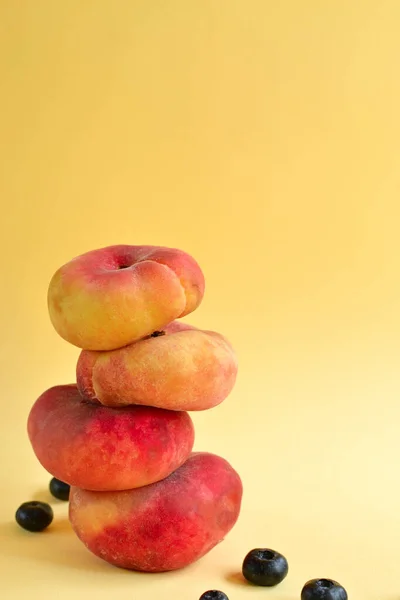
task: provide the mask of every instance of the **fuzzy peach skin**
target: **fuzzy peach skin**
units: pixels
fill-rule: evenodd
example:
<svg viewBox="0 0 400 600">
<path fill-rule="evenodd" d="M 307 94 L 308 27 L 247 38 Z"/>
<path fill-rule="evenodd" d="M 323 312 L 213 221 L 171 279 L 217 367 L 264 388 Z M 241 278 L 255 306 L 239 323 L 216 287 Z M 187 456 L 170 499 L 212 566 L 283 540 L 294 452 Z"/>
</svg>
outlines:
<svg viewBox="0 0 400 600">
<path fill-rule="evenodd" d="M 205 285 L 203 273 L 194 258 L 181 250 L 154 246 L 115 245 L 87 252 L 77 257 L 58 269 L 51 279 L 48 290 L 48 308 L 51 321 L 55 329 L 62 338 L 80 348 L 94 350 L 112 350 L 126 345 L 147 335 L 173 321 L 194 311 L 202 301 Z"/>
<path fill-rule="evenodd" d="M 53 387 L 42 394 L 32 407 L 28 419 L 28 435 L 37 458 L 44 468 L 55 477 L 70 484 L 93 490 L 124 490 L 146 485 L 165 478 L 182 464 L 190 454 L 194 443 L 194 426 L 188 413 L 168 411 L 149 407 L 135 406 L 113 409 L 90 403 L 82 399 L 76 386 L 71 384 Z"/>
<path fill-rule="evenodd" d="M 118 406 L 134 404 L 154 406 L 171 410 L 198 411 L 209 409 L 221 403 L 231 391 L 235 383 L 238 369 L 237 361 L 233 348 L 223 336 L 215 332 L 196 329 L 187 324 L 175 321 L 154 335 L 123 348 L 108 352 L 82 351 L 77 364 L 77 384 L 82 395 L 89 399 L 96 399 L 106 406 Z"/>
<path fill-rule="evenodd" d="M 74 531 L 90 551 L 107 562 L 120 567 L 138 571 L 155 572 L 171 571 L 185 567 L 202 557 L 224 538 L 238 520 L 242 497 L 242 484 L 239 475 L 225 459 L 209 453 L 193 453 L 186 463 L 164 480 L 148 486 L 130 491 L 98 493 L 75 488 L 71 489 L 69 510 L 70 520 Z"/>
</svg>

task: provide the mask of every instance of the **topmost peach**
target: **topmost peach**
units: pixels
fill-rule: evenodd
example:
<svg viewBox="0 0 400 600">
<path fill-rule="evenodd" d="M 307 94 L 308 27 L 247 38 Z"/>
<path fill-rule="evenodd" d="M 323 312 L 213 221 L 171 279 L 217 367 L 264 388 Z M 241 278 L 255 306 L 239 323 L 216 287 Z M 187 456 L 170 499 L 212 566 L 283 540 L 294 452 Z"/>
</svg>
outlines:
<svg viewBox="0 0 400 600">
<path fill-rule="evenodd" d="M 90 350 L 113 350 L 134 342 L 162 328 L 175 319 L 182 317 L 194 311 L 202 301 L 205 285 L 204 276 L 197 262 L 189 255 L 181 250 L 163 247 L 151 246 L 114 245 L 84 253 L 59 268 L 50 281 L 48 292 L 48 306 L 51 322 L 60 336 L 70 343 L 80 348 Z"/>
</svg>

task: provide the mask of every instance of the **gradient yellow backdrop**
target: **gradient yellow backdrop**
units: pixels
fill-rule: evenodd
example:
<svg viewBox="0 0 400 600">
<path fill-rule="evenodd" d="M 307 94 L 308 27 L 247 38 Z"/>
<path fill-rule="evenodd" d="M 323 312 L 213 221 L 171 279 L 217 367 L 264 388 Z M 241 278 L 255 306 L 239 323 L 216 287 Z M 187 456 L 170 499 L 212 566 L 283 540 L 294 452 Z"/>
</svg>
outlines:
<svg viewBox="0 0 400 600">
<path fill-rule="evenodd" d="M 1 95 L 0 257 L 2 278 L 0 299 L 2 412 L 0 421 L 2 454 L 0 546 L 1 592 L 2 598 L 168 598 L 197 599 L 207 588 L 222 588 L 232 600 L 257 599 L 296 600 L 306 579 L 331 576 L 344 584 L 352 600 L 395 600 L 399 598 L 400 517 L 399 440 L 400 273 L 399 208 L 400 176 L 400 4 L 395 0 L 317 0 L 273 2 L 269 0 L 67 0 L 3 0 L 0 5 Z M 245 489 L 241 519 L 226 540 L 197 564 L 180 573 L 146 576 L 113 569 L 90 555 L 68 528 L 65 505 L 55 504 L 55 525 L 41 536 L 24 533 L 13 522 L 16 506 L 33 496 L 49 500 L 46 490 L 49 477 L 37 463 L 26 437 L 25 422 L 31 403 L 49 386 L 73 381 L 78 351 L 57 337 L 48 320 L 46 301 L 47 283 L 56 268 L 80 252 L 114 243 L 174 245 L 193 254 L 202 266 L 208 283 L 204 302 L 189 322 L 225 333 L 239 354 L 240 372 L 235 391 L 219 408 L 194 416 L 197 432 L 196 447 L 223 454 L 241 474 Z M 246 551 L 255 546 L 271 546 L 287 555 L 291 571 L 284 583 L 272 590 L 244 586 L 237 575 Z"/>
</svg>

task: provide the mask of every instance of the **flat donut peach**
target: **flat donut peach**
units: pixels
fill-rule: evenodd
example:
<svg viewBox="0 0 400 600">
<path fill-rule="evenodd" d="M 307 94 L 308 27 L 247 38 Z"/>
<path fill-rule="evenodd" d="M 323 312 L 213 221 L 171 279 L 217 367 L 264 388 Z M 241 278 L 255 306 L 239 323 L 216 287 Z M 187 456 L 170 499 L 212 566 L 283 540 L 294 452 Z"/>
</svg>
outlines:
<svg viewBox="0 0 400 600">
<path fill-rule="evenodd" d="M 135 406 L 113 409 L 84 401 L 75 385 L 54 386 L 42 394 L 33 405 L 28 418 L 28 434 L 35 454 L 42 466 L 55 477 L 70 484 L 92 490 L 123 490 L 147 485 L 164 478 L 184 463 L 192 449 L 194 441 L 194 426 L 188 413 L 170 411 L 149 407 Z"/>
<path fill-rule="evenodd" d="M 141 405 L 154 406 L 171 410 L 198 411 L 209 409 L 221 403 L 231 391 L 235 383 L 238 368 L 236 356 L 229 342 L 221 335 L 215 332 L 199 330 L 184 323 L 175 321 L 159 332 L 123 348 L 107 352 L 82 351 L 77 364 L 77 384 L 82 395 L 88 399 L 96 399 L 105 406 Z"/>
<path fill-rule="evenodd" d="M 92 553 L 111 564 L 120 567 L 137 571 L 156 572 L 170 571 L 186 567 L 206 554 L 222 540 L 234 526 L 239 516 L 243 491 L 240 476 L 224 458 L 208 453 L 194 453 L 182 466 L 167 478 L 157 483 L 130 491 L 98 493 L 71 487 L 69 510 L 70 520 L 75 533 Z"/>
<path fill-rule="evenodd" d="M 154 246 L 115 245 L 87 252 L 73 259 L 58 269 L 51 279 L 48 290 L 48 308 L 51 321 L 55 329 L 62 338 L 80 348 L 92 350 L 111 350 L 127 345 L 165 326 L 170 322 L 194 311 L 202 301 L 205 285 L 203 273 L 194 258 L 180 250 Z"/>
</svg>

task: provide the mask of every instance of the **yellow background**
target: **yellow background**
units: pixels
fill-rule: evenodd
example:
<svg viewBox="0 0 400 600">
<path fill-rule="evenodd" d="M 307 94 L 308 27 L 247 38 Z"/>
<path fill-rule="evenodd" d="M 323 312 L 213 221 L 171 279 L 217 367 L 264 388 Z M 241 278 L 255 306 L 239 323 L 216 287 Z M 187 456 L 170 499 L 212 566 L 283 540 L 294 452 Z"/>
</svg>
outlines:
<svg viewBox="0 0 400 600">
<path fill-rule="evenodd" d="M 207 588 L 223 589 L 231 600 L 264 598 L 295 600 L 307 578 L 332 577 L 344 584 L 352 600 L 396 600 L 400 597 L 399 362 L 400 345 L 399 286 L 400 98 L 400 4 L 395 0 L 297 0 L 277 2 L 266 0 L 67 0 L 3 0 L 0 6 L 1 103 L 0 254 L 2 280 L 0 297 L 2 413 L 0 421 L 2 454 L 0 548 L 2 598 L 168 598 L 197 599 Z M 188 321 L 223 333 L 234 343 L 241 365 L 236 389 L 219 408 L 193 416 L 197 429 L 196 447 L 225 455 L 241 474 L 245 489 L 241 519 L 225 541 L 197 564 L 179 573 L 145 576 L 110 568 L 89 554 L 68 528 L 65 505 L 55 503 L 56 520 L 47 533 L 35 535 L 19 530 L 13 521 L 16 506 L 33 496 L 49 500 L 46 489 L 49 478 L 37 462 L 26 438 L 25 423 L 31 404 L 48 386 L 73 381 L 78 350 L 60 340 L 49 323 L 46 304 L 47 283 L 56 268 L 80 252 L 114 243 L 151 244 L 180 247 L 194 255 L 206 274 L 207 290 L 202 306 Z M 287 555 L 291 575 L 276 589 L 249 588 L 237 576 L 244 554 L 254 546 L 271 546 Z"/>
</svg>

